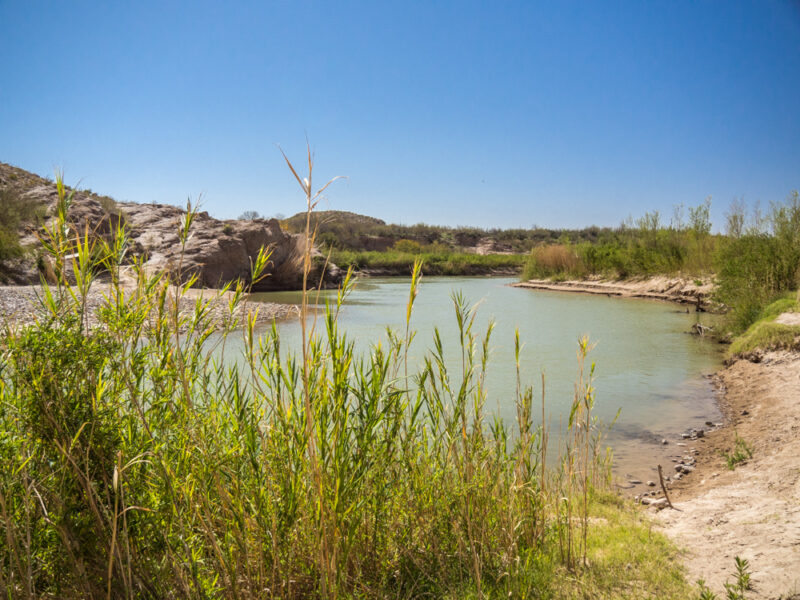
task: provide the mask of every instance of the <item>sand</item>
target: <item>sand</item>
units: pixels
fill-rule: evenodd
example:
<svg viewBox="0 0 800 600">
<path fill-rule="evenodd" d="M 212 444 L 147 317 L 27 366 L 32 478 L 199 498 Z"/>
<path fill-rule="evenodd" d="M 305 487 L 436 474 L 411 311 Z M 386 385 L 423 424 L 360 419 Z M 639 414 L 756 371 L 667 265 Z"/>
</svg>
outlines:
<svg viewBox="0 0 800 600">
<path fill-rule="evenodd" d="M 512 284 L 515 287 L 552 291 L 584 293 L 610 296 L 657 299 L 699 306 L 704 309 L 711 307 L 710 297 L 713 290 L 713 283 L 710 279 L 697 280 L 678 277 L 656 276 L 643 278 L 634 278 L 622 280 L 609 280 L 598 278 L 590 278 L 579 280 L 556 281 L 535 279 Z"/>
<path fill-rule="evenodd" d="M 800 353 L 767 352 L 759 364 L 740 359 L 717 374 L 721 407 L 725 416 L 725 426 L 692 443 L 699 451 L 696 469 L 692 474 L 674 485 L 671 493 L 673 504 L 679 510 L 663 509 L 655 518 L 666 533 L 684 549 L 688 580 L 703 578 L 720 597 L 724 597 L 723 582 L 732 579 L 735 555 L 748 559 L 752 575 L 753 589 L 747 597 L 754 599 L 800 598 Z M 737 434 L 753 449 L 753 457 L 729 471 L 721 452 L 732 450 Z"/>
</svg>

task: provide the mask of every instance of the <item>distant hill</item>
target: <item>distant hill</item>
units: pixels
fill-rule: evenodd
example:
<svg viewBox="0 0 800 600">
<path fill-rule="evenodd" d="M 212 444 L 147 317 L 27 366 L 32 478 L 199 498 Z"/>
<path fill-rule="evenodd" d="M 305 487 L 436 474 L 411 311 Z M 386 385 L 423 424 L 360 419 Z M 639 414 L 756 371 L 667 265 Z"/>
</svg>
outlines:
<svg viewBox="0 0 800 600">
<path fill-rule="evenodd" d="M 577 230 L 565 230 L 540 228 L 524 229 L 485 229 L 474 227 L 449 227 L 423 224 L 409 225 L 388 224 L 381 219 L 346 211 L 321 211 L 312 214 L 312 228 L 316 228 L 318 244 L 342 250 L 365 251 L 382 251 L 392 248 L 397 242 L 408 241 L 423 247 L 433 246 L 458 251 L 485 253 L 526 253 L 536 246 L 568 240 L 572 242 L 596 242 L 603 233 L 611 230 L 592 227 Z M 299 213 L 281 222 L 289 232 L 300 233 L 305 231 L 306 213 Z"/>
<path fill-rule="evenodd" d="M 312 223 L 329 224 L 342 224 L 346 223 L 351 225 L 368 227 L 375 226 L 384 226 L 387 224 L 383 220 L 376 218 L 347 211 L 327 210 L 312 212 Z M 290 217 L 282 222 L 287 229 L 294 232 L 299 232 L 304 231 L 306 220 L 306 212 L 301 212 Z"/>
</svg>

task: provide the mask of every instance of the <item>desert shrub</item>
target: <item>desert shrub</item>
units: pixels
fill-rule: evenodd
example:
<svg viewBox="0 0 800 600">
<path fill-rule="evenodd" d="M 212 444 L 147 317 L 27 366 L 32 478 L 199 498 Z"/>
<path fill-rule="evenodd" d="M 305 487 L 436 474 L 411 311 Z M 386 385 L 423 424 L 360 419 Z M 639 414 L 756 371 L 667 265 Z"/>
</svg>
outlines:
<svg viewBox="0 0 800 600">
<path fill-rule="evenodd" d="M 573 246 L 562 244 L 557 244 L 537 247 L 532 250 L 525 265 L 523 277 L 528 278 L 544 278 L 558 275 L 581 276 L 585 271 L 585 266 Z"/>
<path fill-rule="evenodd" d="M 403 253 L 418 254 L 423 249 L 420 243 L 413 240 L 405 239 L 401 239 L 394 242 L 393 249 L 399 252 Z"/>
<path fill-rule="evenodd" d="M 42 208 L 21 197 L 17 192 L 11 189 L 0 189 L 0 261 L 21 256 L 25 252 L 19 242 L 19 229 L 23 224 L 33 222 L 43 214 Z"/>
<path fill-rule="evenodd" d="M 727 238 L 722 242 L 716 255 L 717 275 L 717 299 L 731 308 L 727 324 L 734 333 L 741 332 L 757 320 L 762 309 L 784 292 L 797 289 L 800 272 L 800 197 L 795 191 L 785 203 L 773 205 L 768 219 L 770 231 L 752 230 L 738 237 Z"/>
</svg>

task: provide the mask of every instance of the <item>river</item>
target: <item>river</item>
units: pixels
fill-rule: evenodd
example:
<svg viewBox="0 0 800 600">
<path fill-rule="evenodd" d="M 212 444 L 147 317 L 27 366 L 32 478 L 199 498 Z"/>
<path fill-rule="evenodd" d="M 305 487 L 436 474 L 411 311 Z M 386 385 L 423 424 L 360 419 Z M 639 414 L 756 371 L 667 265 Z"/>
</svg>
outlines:
<svg viewBox="0 0 800 600">
<path fill-rule="evenodd" d="M 537 405 L 541 396 L 541 373 L 545 373 L 547 413 L 551 430 L 565 422 L 573 395 L 578 366 L 576 355 L 579 337 L 587 334 L 594 345 L 588 359 L 595 364 L 596 416 L 610 423 L 620 409 L 619 418 L 606 439 L 614 451 L 615 472 L 619 480 L 654 478 L 656 464 L 681 453 L 681 431 L 721 420 L 709 375 L 719 368 L 722 358 L 718 343 L 687 333 L 698 318 L 706 322 L 713 316 L 686 312 L 686 308 L 668 302 L 510 288 L 511 278 L 477 277 L 423 277 L 410 324 L 418 332 L 410 351 L 412 363 L 418 361 L 432 345 L 433 328 L 438 327 L 455 366 L 460 363 L 457 328 L 451 295 L 459 290 L 472 304 L 479 303 L 475 330 L 482 333 L 491 319 L 495 322 L 487 380 L 488 394 L 486 408 L 513 425 L 516 418 L 515 398 L 514 331 L 518 327 L 522 343 L 521 362 L 523 384 L 534 385 Z M 410 280 L 403 278 L 359 279 L 340 315 L 340 326 L 362 350 L 386 338 L 386 327 L 403 332 Z M 299 349 L 300 327 L 296 319 L 277 323 L 283 346 Z M 300 293 L 280 292 L 253 295 L 252 300 L 299 303 Z M 335 300 L 336 291 L 322 291 L 319 304 Z"/>
</svg>

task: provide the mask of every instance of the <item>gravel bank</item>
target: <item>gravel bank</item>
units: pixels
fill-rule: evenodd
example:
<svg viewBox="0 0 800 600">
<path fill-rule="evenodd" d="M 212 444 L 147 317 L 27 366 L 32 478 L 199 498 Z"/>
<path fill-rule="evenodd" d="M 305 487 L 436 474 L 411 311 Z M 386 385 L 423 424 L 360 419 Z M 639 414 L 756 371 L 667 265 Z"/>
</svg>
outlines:
<svg viewBox="0 0 800 600">
<path fill-rule="evenodd" d="M 0 286 L 0 322 L 18 325 L 31 324 L 44 315 L 41 304 L 42 286 Z M 180 311 L 187 314 L 193 312 L 196 300 L 202 298 L 209 300 L 212 318 L 219 323 L 227 315 L 230 292 L 220 295 L 216 290 L 204 289 L 191 289 L 180 301 Z M 242 316 L 243 310 L 253 314 L 258 310 L 256 320 L 259 323 L 267 323 L 273 320 L 297 316 L 298 310 L 297 306 L 273 303 L 247 303 L 239 307 L 238 316 Z M 107 285 L 100 284 L 94 286 L 87 299 L 90 326 L 96 324 L 95 312 L 103 305 L 108 289 Z"/>
</svg>

